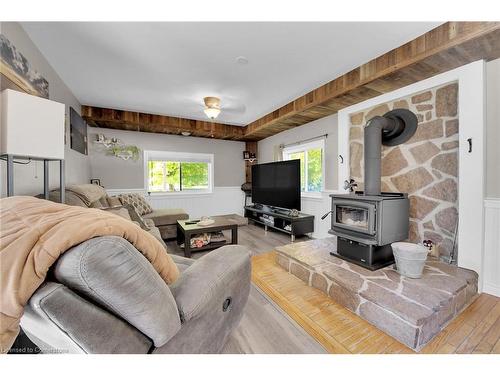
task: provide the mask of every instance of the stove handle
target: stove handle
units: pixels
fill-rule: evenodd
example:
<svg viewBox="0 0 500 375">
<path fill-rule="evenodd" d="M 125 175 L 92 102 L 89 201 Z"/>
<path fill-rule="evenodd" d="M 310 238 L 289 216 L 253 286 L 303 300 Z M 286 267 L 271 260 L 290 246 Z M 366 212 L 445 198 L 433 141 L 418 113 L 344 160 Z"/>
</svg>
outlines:
<svg viewBox="0 0 500 375">
<path fill-rule="evenodd" d="M 321 220 L 323 220 L 332 213 L 335 211 L 333 210 L 331 210 L 325 214 L 321 217 Z"/>
</svg>

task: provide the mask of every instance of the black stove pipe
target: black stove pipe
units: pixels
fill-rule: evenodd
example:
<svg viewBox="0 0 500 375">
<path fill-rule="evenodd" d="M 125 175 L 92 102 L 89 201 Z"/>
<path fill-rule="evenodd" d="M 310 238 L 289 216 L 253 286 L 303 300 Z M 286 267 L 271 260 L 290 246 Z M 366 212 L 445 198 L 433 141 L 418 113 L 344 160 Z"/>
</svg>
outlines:
<svg viewBox="0 0 500 375">
<path fill-rule="evenodd" d="M 413 136 L 417 129 L 418 120 L 415 114 L 407 109 L 396 109 L 386 113 L 382 116 L 376 116 L 369 120 L 365 126 L 364 131 L 364 166 L 365 182 L 364 195 L 381 195 L 381 145 L 394 146 L 404 143 Z"/>
<path fill-rule="evenodd" d="M 395 131 L 400 125 L 396 119 L 379 116 L 376 116 L 367 123 L 364 129 L 364 195 L 381 195 L 381 150 L 383 133 L 389 134 Z"/>
</svg>

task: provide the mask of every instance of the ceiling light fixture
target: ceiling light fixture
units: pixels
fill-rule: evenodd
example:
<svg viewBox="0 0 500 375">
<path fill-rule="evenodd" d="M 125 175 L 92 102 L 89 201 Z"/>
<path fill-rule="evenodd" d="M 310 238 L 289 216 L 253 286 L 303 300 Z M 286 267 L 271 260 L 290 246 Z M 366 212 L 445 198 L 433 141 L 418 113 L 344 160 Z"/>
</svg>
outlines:
<svg viewBox="0 0 500 375">
<path fill-rule="evenodd" d="M 216 97 L 205 97 L 204 99 L 205 107 L 204 112 L 210 120 L 214 120 L 217 118 L 221 111 L 220 106 L 220 99 Z"/>
</svg>

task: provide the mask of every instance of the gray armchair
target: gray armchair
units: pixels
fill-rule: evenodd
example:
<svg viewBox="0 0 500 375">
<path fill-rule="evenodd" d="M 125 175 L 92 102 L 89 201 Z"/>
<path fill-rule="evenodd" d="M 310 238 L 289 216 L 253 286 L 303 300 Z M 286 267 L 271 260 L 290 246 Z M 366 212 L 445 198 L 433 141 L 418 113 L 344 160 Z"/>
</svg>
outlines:
<svg viewBox="0 0 500 375">
<path fill-rule="evenodd" d="M 28 337 L 44 351 L 70 353 L 215 353 L 220 352 L 229 336 L 240 320 L 250 291 L 250 255 L 246 248 L 236 245 L 224 246 L 196 260 L 173 256 L 181 272 L 181 276 L 175 284 L 167 286 L 143 255 L 124 239 L 110 236 L 91 239 L 67 251 L 55 264 L 47 281 L 34 294 L 26 307 L 21 326 Z"/>
</svg>

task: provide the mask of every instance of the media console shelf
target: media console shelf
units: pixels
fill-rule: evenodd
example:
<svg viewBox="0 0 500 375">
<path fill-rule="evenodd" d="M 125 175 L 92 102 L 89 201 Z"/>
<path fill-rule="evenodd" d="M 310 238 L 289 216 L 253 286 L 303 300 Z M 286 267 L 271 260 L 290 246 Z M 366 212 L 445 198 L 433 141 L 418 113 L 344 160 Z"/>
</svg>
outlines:
<svg viewBox="0 0 500 375">
<path fill-rule="evenodd" d="M 280 210 L 268 208 L 263 208 L 252 206 L 245 206 L 245 217 L 254 222 L 264 225 L 266 230 L 272 228 L 291 235 L 291 241 L 294 241 L 296 236 L 311 234 L 314 230 L 314 216 L 309 214 L 299 213 L 298 216 L 292 216 Z M 267 222 L 262 218 L 266 215 L 274 220 L 274 223 Z"/>
</svg>

